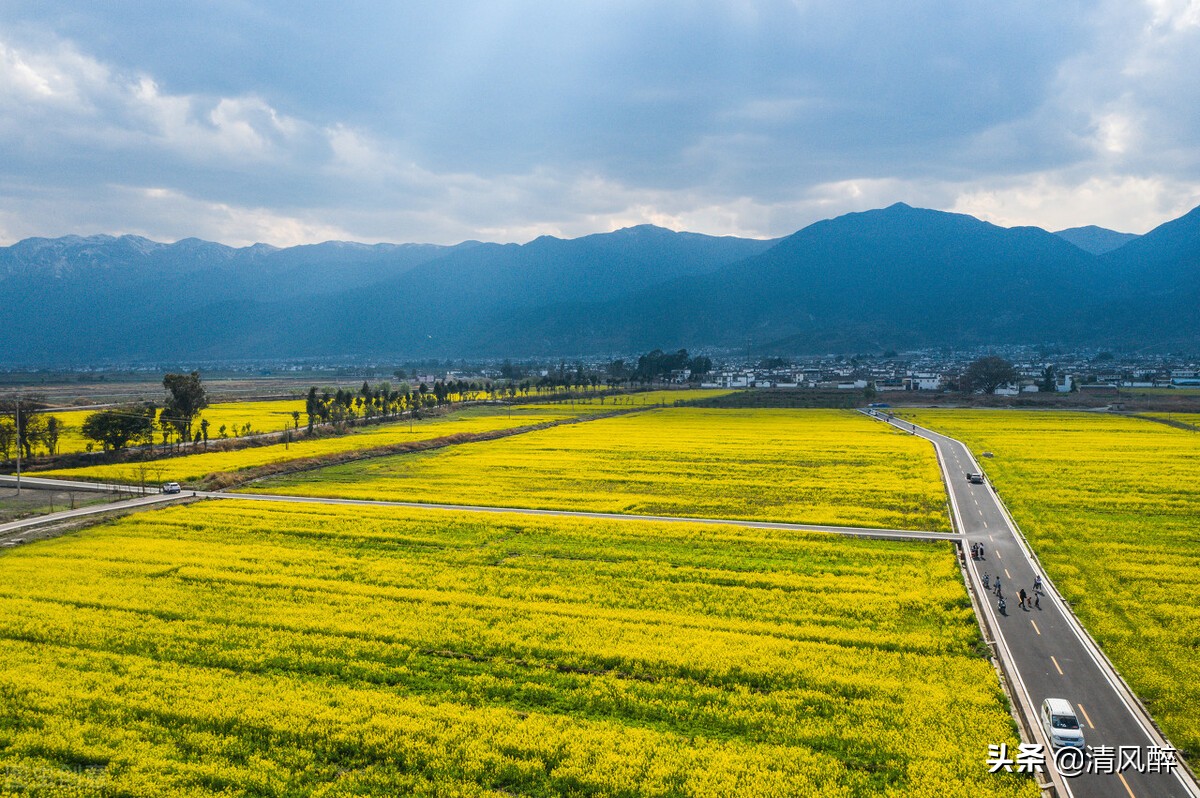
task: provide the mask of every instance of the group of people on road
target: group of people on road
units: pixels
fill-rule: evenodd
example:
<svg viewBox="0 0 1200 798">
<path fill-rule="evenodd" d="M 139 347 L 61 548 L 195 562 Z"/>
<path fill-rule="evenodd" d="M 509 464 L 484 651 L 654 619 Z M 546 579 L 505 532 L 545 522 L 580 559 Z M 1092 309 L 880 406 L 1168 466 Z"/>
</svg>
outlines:
<svg viewBox="0 0 1200 798">
<path fill-rule="evenodd" d="M 1018 590 L 1019 608 L 1028 611 L 1034 609 L 1041 610 L 1040 597 L 1044 593 L 1042 577 L 1036 573 L 1032 590 L 1029 594 L 1023 587 Z M 997 596 L 997 606 L 1001 614 L 1006 614 L 1006 602 L 1003 593 L 1000 577 L 998 573 L 993 581 L 988 573 L 984 572 L 982 579 L 982 583 L 985 590 L 990 590 Z"/>
<path fill-rule="evenodd" d="M 971 550 L 972 558 L 976 560 L 980 560 L 985 558 L 984 553 L 984 545 L 981 543 L 973 543 L 971 546 Z"/>
</svg>

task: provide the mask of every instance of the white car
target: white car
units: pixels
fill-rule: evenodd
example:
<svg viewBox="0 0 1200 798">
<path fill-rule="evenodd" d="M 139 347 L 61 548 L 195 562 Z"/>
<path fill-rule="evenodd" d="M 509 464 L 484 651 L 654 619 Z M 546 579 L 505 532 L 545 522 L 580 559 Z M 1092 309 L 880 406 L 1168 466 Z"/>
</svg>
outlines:
<svg viewBox="0 0 1200 798">
<path fill-rule="evenodd" d="M 1079 721 L 1071 705 L 1067 700 L 1059 698 L 1046 698 L 1041 705 L 1040 722 L 1045 733 L 1053 748 L 1068 747 L 1085 748 L 1084 736 Z"/>
<path fill-rule="evenodd" d="M 967 472 L 966 477 L 967 481 L 972 484 L 984 484 L 984 474 L 977 472 Z"/>
<path fill-rule="evenodd" d="M 162 493 L 167 494 L 177 494 L 181 492 L 181 487 L 179 483 L 175 482 L 167 482 L 162 487 Z"/>
</svg>

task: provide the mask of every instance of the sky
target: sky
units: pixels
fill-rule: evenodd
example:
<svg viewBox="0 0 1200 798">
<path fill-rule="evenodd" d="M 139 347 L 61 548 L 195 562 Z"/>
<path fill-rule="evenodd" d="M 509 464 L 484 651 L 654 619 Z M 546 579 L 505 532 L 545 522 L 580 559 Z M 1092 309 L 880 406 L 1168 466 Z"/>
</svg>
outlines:
<svg viewBox="0 0 1200 798">
<path fill-rule="evenodd" d="M 194 236 L 238 246 L 261 242 L 282 246 L 330 240 L 450 243 L 471 239 L 522 243 L 543 234 L 571 237 L 645 223 L 718 235 L 780 237 L 820 219 L 898 202 L 970 214 L 1006 226 L 1030 224 L 1053 230 L 1089 223 L 1140 234 L 1200 204 L 1200 0 L 1117 0 L 1094 2 L 739 2 L 610 0 L 369 3 L 127 0 L 117 3 L 0 0 L 0 245 L 32 236 L 135 234 L 166 242 Z"/>
</svg>

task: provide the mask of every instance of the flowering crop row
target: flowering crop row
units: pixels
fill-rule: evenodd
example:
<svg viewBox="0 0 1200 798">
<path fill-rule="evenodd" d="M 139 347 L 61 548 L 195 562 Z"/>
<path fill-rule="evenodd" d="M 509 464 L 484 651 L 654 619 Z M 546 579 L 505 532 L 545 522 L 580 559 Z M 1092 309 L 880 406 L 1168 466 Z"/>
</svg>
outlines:
<svg viewBox="0 0 1200 798">
<path fill-rule="evenodd" d="M 423 453 L 357 462 L 255 484 L 247 490 L 308 495 L 602 511 L 641 514 L 750 519 L 939 530 L 949 530 L 944 491 L 934 453 L 926 442 L 887 428 L 849 411 L 807 410 L 727 410 L 668 408 L 550 429 L 516 437 Z"/>
<path fill-rule="evenodd" d="M 1200 434 L 1144 420 L 1089 413 L 926 410 L 903 414 L 932 428 L 963 440 L 977 453 L 988 450 L 995 456 L 980 460 L 1053 579 L 1083 623 L 1144 702 L 1173 743 L 1191 759 L 1200 758 L 1200 579 L 1200 540 L 1197 536 L 1200 500 Z"/>
<path fill-rule="evenodd" d="M 91 479 L 139 484 L 143 470 L 151 481 L 199 482 L 209 475 L 236 472 L 267 465 L 352 452 L 358 452 L 402 443 L 423 441 L 464 433 L 476 433 L 544 423 L 577 415 L 575 411 L 555 405 L 530 405 L 523 408 L 475 407 L 418 420 L 410 424 L 407 420 L 354 428 L 345 435 L 306 438 L 286 444 L 280 443 L 225 452 L 208 452 L 161 459 L 144 466 L 134 463 L 123 463 L 39 472 L 39 476 Z M 598 412 L 601 408 L 588 406 L 587 412 Z"/>
<path fill-rule="evenodd" d="M 252 433 L 276 432 L 293 425 L 292 411 L 301 412 L 301 423 L 304 423 L 304 400 L 273 400 L 266 401 L 215 403 L 204 410 L 196 420 L 198 426 L 200 419 L 208 419 L 210 426 L 209 437 L 215 440 L 220 437 L 219 430 L 225 426 L 227 437 L 237 437 L 248 424 Z M 62 454 L 83 452 L 90 442 L 82 434 L 82 427 L 86 418 L 96 412 L 92 410 L 51 411 L 65 426 L 58 443 L 58 452 Z"/>
<path fill-rule="evenodd" d="M 949 545 L 847 539 L 746 528 L 297 505 L 219 502 L 138 514 L 80 534 L 23 547 L 0 556 L 0 767 L 10 789 L 51 794 L 194 795 L 216 793 L 272 795 L 429 794 L 1034 796 L 1031 779 L 986 773 L 986 745 L 1017 742 L 994 671 L 979 653 L 979 636 Z"/>
</svg>

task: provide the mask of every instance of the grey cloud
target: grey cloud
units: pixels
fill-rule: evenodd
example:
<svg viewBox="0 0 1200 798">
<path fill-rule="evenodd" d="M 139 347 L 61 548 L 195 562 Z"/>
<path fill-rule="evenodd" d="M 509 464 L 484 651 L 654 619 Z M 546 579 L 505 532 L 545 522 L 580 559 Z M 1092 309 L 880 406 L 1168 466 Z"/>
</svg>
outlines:
<svg viewBox="0 0 1200 798">
<path fill-rule="evenodd" d="M 588 225 L 653 220 L 716 225 L 710 232 L 786 233 L 816 218 L 896 199 L 951 208 L 960 197 L 1057 181 L 1068 189 L 1094 178 L 1196 176 L 1196 117 L 1186 111 L 1198 98 L 1196 30 L 1178 19 L 1154 20 L 1154 9 L 1123 2 L 1042 4 L 1024 1 L 1004 4 L 776 2 L 572 3 L 329 4 L 316 2 L 75 4 L 66 10 L 18 0 L 0 7 L 0 43 L 78 81 L 72 103 L 0 96 L 0 173 L 5 236 L 35 228 L 49 206 L 59 201 L 57 217 L 174 237 L 193 235 L 187 217 L 234 237 L 275 228 L 293 236 L 333 231 L 365 239 L 452 241 L 498 230 L 501 235 L 589 232 Z M 74 190 L 118 205 L 100 212 L 63 200 Z M 236 226 L 237 209 L 262 222 Z M 1128 133 L 1128 147 L 1117 153 L 1109 145 Z M 1170 196 L 1188 196 L 1189 187 L 1165 186 Z"/>
</svg>

